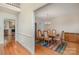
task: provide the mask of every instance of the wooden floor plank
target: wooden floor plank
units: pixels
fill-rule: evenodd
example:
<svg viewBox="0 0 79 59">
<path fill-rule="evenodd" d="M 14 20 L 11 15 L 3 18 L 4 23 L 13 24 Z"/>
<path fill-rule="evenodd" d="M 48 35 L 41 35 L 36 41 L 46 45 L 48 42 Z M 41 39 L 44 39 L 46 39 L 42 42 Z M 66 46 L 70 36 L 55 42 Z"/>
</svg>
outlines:
<svg viewBox="0 0 79 59">
<path fill-rule="evenodd" d="M 38 55 L 58 55 L 58 53 L 54 51 L 49 48 L 43 47 L 45 46 L 36 45 L 35 48 L 35 54 Z"/>
<path fill-rule="evenodd" d="M 35 48 L 35 54 L 38 55 L 61 55 L 61 54 L 47 47 L 42 46 L 40 45 L 36 45 Z M 65 50 L 64 51 L 63 55 L 78 55 L 79 53 L 79 44 L 70 42 L 67 42 L 67 46 Z"/>
<path fill-rule="evenodd" d="M 0 53 L 2 56 L 2 54 L 7 55 L 30 55 L 31 53 L 26 49 L 18 42 L 14 43 L 16 42 L 12 42 L 10 43 L 4 47 L 2 48 L 0 48 L 0 49 L 4 49 L 2 50 L 0 50 L 1 51 L 5 53 Z"/>
</svg>

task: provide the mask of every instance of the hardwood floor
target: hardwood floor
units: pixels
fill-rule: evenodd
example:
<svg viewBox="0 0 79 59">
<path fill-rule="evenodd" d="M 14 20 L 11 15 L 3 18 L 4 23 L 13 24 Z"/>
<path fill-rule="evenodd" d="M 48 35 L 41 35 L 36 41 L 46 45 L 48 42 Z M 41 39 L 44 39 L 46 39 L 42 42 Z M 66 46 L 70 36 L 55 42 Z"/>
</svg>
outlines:
<svg viewBox="0 0 79 59">
<path fill-rule="evenodd" d="M 3 47 L 0 47 L 0 54 L 3 55 L 30 55 L 31 53 L 26 49 L 18 42 L 11 42 L 4 47 L 1 45 Z"/>
<path fill-rule="evenodd" d="M 40 45 L 36 45 L 35 48 L 35 54 L 38 55 L 57 55 L 60 54 L 54 51 L 49 48 L 44 47 Z"/>
<path fill-rule="evenodd" d="M 38 55 L 61 55 L 61 54 L 49 48 L 43 46 L 37 45 L 35 47 L 35 54 Z M 79 44 L 74 43 L 70 42 L 68 42 L 67 46 L 63 54 L 64 55 L 78 55 L 79 54 L 79 50 L 78 47 L 79 49 Z"/>
<path fill-rule="evenodd" d="M 79 55 L 79 44 L 78 43 L 68 42 L 68 44 L 64 52 L 64 55 Z"/>
</svg>

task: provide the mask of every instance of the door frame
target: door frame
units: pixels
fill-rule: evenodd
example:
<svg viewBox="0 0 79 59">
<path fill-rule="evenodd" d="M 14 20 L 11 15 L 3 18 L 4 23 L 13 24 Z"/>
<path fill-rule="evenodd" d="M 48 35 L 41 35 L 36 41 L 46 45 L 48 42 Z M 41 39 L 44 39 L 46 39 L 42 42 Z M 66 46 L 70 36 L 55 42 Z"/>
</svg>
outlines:
<svg viewBox="0 0 79 59">
<path fill-rule="evenodd" d="M 16 39 L 16 34 L 17 30 L 16 32 L 17 28 L 17 24 L 16 19 L 8 19 L 4 19 L 4 22 L 3 22 L 5 28 L 5 24 L 4 23 L 6 20 L 9 20 L 7 21 L 11 20 L 15 21 L 15 41 Z M 4 48 L 6 44 L 5 43 L 5 38 L 4 40 L 3 44 L 4 42 Z M 4 34 L 4 29 L 3 31 L 3 36 Z"/>
</svg>

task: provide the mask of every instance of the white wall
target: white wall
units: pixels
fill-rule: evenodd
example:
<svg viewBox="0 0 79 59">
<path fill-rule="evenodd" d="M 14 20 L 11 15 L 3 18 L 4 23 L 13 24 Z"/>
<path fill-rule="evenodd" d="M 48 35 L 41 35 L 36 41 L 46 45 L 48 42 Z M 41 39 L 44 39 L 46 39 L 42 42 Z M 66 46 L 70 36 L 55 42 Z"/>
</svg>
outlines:
<svg viewBox="0 0 79 59">
<path fill-rule="evenodd" d="M 41 24 L 43 24 L 43 28 L 45 26 L 47 25 L 44 24 L 47 19 L 48 19 L 48 21 L 52 24 L 52 28 L 55 28 L 57 31 L 58 32 L 60 33 L 63 29 L 65 32 L 70 32 L 79 33 L 79 4 L 75 4 L 71 3 L 72 4 L 64 3 L 66 4 L 62 3 L 64 4 L 59 3 L 61 4 L 50 4 L 43 8 L 38 10 L 37 12 L 36 10 L 36 17 L 38 18 L 37 21 L 40 17 L 41 18 L 40 21 L 37 22 L 44 22 Z M 42 27 L 41 25 L 37 25 L 40 26 L 41 29 Z M 44 21 L 42 21 L 42 20 L 43 20 Z"/>
<path fill-rule="evenodd" d="M 18 36 L 17 41 L 18 41 L 27 49 L 31 52 L 34 53 L 34 39 L 32 38 L 32 12 L 33 14 L 31 7 L 27 4 L 21 4 L 21 11 L 22 11 L 19 16 L 18 25 L 18 33 L 20 33 L 16 36 Z M 27 37 L 26 35 L 27 35 L 31 36 L 31 38 Z M 21 34 L 22 34 L 22 35 L 21 36 Z M 24 34 L 24 35 L 23 36 L 23 34 Z"/>
<path fill-rule="evenodd" d="M 17 19 L 16 15 L 15 15 L 1 11 L 0 12 L 0 44 L 3 44 L 4 42 L 4 20 L 10 19 L 17 20 Z"/>
<path fill-rule="evenodd" d="M 38 8 L 42 6 L 43 5 L 45 4 L 43 4 L 41 5 L 40 3 L 36 4 L 30 3 L 26 3 L 28 4 L 21 4 L 21 12 L 19 16 L 18 24 L 18 28 L 17 41 L 18 41 L 27 49 L 33 54 L 34 54 L 34 48 L 35 46 L 34 43 L 35 45 L 34 40 L 34 12 L 33 11 Z"/>
<path fill-rule="evenodd" d="M 21 13 L 18 14 L 20 15 L 14 15 L 18 13 L 11 11 L 9 13 L 9 10 L 4 10 L 4 8 L 0 8 L 0 12 L 1 10 L 0 15 L 0 43 L 3 43 L 4 41 L 4 32 L 3 34 L 4 30 L 4 19 L 12 19 L 16 20 L 16 40 L 20 42 L 20 44 L 21 44 L 33 54 L 34 54 L 34 47 L 35 47 L 34 43 L 35 45 L 34 40 L 34 17 L 35 19 L 34 14 L 34 10 L 35 10 L 42 6 L 46 4 L 47 3 L 42 4 L 44 3 L 35 3 L 37 4 L 31 3 L 27 3 L 29 4 L 21 4 Z"/>
</svg>

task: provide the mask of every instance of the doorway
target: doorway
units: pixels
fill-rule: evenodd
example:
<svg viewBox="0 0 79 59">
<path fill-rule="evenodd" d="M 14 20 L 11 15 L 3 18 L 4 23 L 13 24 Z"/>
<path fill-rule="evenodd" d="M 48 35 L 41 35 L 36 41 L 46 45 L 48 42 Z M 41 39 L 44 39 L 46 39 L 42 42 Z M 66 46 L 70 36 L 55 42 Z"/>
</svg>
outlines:
<svg viewBox="0 0 79 59">
<path fill-rule="evenodd" d="M 4 44 L 5 46 L 13 42 L 15 42 L 15 20 L 10 19 L 6 19 L 5 21 L 4 19 Z"/>
</svg>

